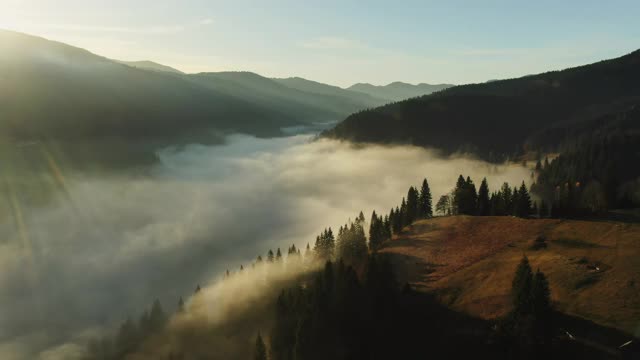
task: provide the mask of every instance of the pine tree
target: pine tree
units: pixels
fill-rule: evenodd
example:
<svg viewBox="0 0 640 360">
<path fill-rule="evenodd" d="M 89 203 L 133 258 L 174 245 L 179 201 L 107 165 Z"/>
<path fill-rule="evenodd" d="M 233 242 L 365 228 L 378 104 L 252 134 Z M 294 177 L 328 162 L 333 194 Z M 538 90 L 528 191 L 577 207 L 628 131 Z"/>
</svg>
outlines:
<svg viewBox="0 0 640 360">
<path fill-rule="evenodd" d="M 478 197 L 477 190 L 474 183 L 468 175 L 465 184 L 468 199 L 467 210 L 468 215 L 475 215 L 477 208 L 477 199 Z"/>
<path fill-rule="evenodd" d="M 407 195 L 406 209 L 406 220 L 405 225 L 409 225 L 414 222 L 417 218 L 419 207 L 419 197 L 418 192 L 413 186 L 409 188 Z"/>
<path fill-rule="evenodd" d="M 549 284 L 547 279 L 545 275 L 538 269 L 533 279 L 531 289 L 531 303 L 533 314 L 538 318 L 542 318 L 547 316 L 551 309 L 551 305 Z"/>
<path fill-rule="evenodd" d="M 260 333 L 258 333 L 255 346 L 254 357 L 255 360 L 267 360 L 267 352 L 265 344 Z"/>
<path fill-rule="evenodd" d="M 476 214 L 477 204 L 477 194 L 475 186 L 473 182 L 468 176 L 466 180 L 461 174 L 458 179 L 454 190 L 453 203 L 453 207 L 456 214 L 461 214 L 472 215 Z"/>
<path fill-rule="evenodd" d="M 533 276 L 531 268 L 527 257 L 523 256 L 517 268 L 512 284 L 512 299 L 514 312 L 519 314 L 522 313 L 529 313 L 531 309 L 530 299 Z"/>
<path fill-rule="evenodd" d="M 419 209 L 418 213 L 420 218 L 429 218 L 433 216 L 432 203 L 432 197 L 427 179 L 425 178 L 423 181 L 422 186 L 420 192 L 418 203 L 419 203 Z"/>
<path fill-rule="evenodd" d="M 516 211 L 515 215 L 521 217 L 528 217 L 531 212 L 531 201 L 526 185 L 523 181 L 517 193 L 517 200 Z"/>
<path fill-rule="evenodd" d="M 182 297 L 180 297 L 178 303 L 177 311 L 180 313 L 184 312 L 185 308 L 185 304 L 184 301 Z"/>
<path fill-rule="evenodd" d="M 385 215 L 383 222 L 384 232 L 384 239 L 390 239 L 392 235 L 391 224 L 390 216 L 389 215 Z"/>
<path fill-rule="evenodd" d="M 483 178 L 480 187 L 478 191 L 478 215 L 483 216 L 490 215 L 490 207 L 489 191 L 488 184 L 486 178 Z"/>
<path fill-rule="evenodd" d="M 371 249 L 376 249 L 384 239 L 383 238 L 382 228 L 383 226 L 374 210 L 372 214 L 370 222 L 369 235 L 369 245 Z"/>
<path fill-rule="evenodd" d="M 498 207 L 499 209 L 499 215 L 512 215 L 513 205 L 513 195 L 509 184 L 505 182 L 502 186 L 500 192 L 500 203 Z"/>
<path fill-rule="evenodd" d="M 274 254 L 272 250 L 270 249 L 268 252 L 267 257 L 267 261 L 271 263 L 274 261 Z"/>
<path fill-rule="evenodd" d="M 305 261 L 309 261 L 311 260 L 312 252 L 311 254 L 310 244 L 308 243 L 306 247 L 305 253 L 304 256 Z"/>
</svg>

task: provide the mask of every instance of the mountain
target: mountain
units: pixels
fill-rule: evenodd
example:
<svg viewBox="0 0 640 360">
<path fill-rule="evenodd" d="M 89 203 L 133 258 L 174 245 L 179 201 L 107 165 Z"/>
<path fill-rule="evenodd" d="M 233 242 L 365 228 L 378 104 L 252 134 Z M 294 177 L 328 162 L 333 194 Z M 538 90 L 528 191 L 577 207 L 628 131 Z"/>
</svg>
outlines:
<svg viewBox="0 0 640 360">
<path fill-rule="evenodd" d="M 147 60 L 143 61 L 128 61 L 114 60 L 123 64 L 136 68 L 141 69 L 155 71 L 166 72 L 178 74 L 184 74 L 183 72 L 177 69 L 164 65 Z"/>
<path fill-rule="evenodd" d="M 453 87 L 433 94 L 403 101 L 352 115 L 324 135 L 330 137 L 360 142 L 387 143 L 400 143 L 439 148 L 448 152 L 470 151 L 490 160 L 499 160 L 509 156 L 521 154 L 525 150 L 524 146 L 535 134 L 562 123 L 578 123 L 614 112 L 640 101 L 640 50 L 618 58 L 583 66 L 513 79 Z"/>
<path fill-rule="evenodd" d="M 90 154 L 104 156 L 113 152 L 121 152 L 120 160 L 131 161 L 144 152 L 145 160 L 159 147 L 195 142 L 217 142 L 221 138 L 213 134 L 238 132 L 261 136 L 273 136 L 284 135 L 283 128 L 305 126 L 319 122 L 329 123 L 337 121 L 356 111 L 384 103 L 346 93 L 331 95 L 302 91 L 252 73 L 214 73 L 187 75 L 165 66 L 146 61 L 123 64 L 72 46 L 12 31 L 0 30 L 0 143 L 57 142 L 69 153 L 85 162 L 93 160 Z"/>
<path fill-rule="evenodd" d="M 379 98 L 362 92 L 345 89 L 335 86 L 325 84 L 297 77 L 291 77 L 293 78 L 272 79 L 288 87 L 309 93 L 312 93 L 329 96 L 349 98 L 351 101 L 365 105 L 365 108 L 383 105 L 389 100 L 387 99 Z"/>
<path fill-rule="evenodd" d="M 453 86 L 455 85 L 445 84 L 432 85 L 423 83 L 416 85 L 409 84 L 401 82 L 394 82 L 384 86 L 377 86 L 366 83 L 359 83 L 347 88 L 349 90 L 367 94 L 374 97 L 389 100 L 387 102 L 403 100 L 433 93 Z"/>
<path fill-rule="evenodd" d="M 291 82 L 267 78 L 251 72 L 216 72 L 214 73 L 202 73 L 187 76 L 190 80 L 202 86 L 242 98 L 249 102 L 263 106 L 272 106 L 282 113 L 282 116 L 290 116 L 308 122 L 328 123 L 336 121 L 351 113 L 376 106 L 386 103 L 382 100 L 376 99 L 347 91 L 313 91 L 307 86 L 297 86 L 300 82 L 313 83 L 312 81 L 300 79 L 296 84 Z M 317 88 L 332 88 L 328 85 L 315 83 Z"/>
<path fill-rule="evenodd" d="M 285 116 L 273 110 L 250 103 L 241 98 L 195 84 L 187 78 L 164 72 L 142 70 L 121 64 L 78 48 L 32 36 L 6 31 L 0 31 L 0 51 L 4 54 L 0 64 L 0 102 L 0 132 L 4 138 L 20 140 L 38 140 L 43 138 L 72 139 L 113 136 L 131 138 L 172 137 L 206 128 L 241 131 L 261 135 L 276 134 L 279 126 L 298 124 L 299 120 Z"/>
</svg>

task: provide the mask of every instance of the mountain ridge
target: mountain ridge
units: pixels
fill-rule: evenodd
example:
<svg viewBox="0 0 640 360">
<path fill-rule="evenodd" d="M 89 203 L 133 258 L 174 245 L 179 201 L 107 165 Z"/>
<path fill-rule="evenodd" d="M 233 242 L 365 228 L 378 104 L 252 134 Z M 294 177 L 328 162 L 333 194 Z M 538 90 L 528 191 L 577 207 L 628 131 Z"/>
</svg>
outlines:
<svg viewBox="0 0 640 360">
<path fill-rule="evenodd" d="M 323 136 L 359 142 L 410 144 L 438 148 L 450 153 L 458 151 L 472 152 L 489 160 L 500 160 L 522 154 L 524 145 L 531 135 L 548 127 L 571 119 L 581 121 L 605 110 L 614 111 L 640 98 L 640 49 L 617 58 L 565 69 L 486 83 L 462 85 L 442 90 L 432 94 L 383 106 L 351 115 Z"/>
<path fill-rule="evenodd" d="M 368 94 L 372 96 L 386 99 L 390 101 L 398 101 L 420 96 L 427 95 L 454 86 L 450 84 L 434 84 L 420 83 L 415 85 L 399 81 L 395 81 L 386 85 L 373 85 L 369 83 L 357 83 L 347 88 L 349 90 Z"/>
</svg>

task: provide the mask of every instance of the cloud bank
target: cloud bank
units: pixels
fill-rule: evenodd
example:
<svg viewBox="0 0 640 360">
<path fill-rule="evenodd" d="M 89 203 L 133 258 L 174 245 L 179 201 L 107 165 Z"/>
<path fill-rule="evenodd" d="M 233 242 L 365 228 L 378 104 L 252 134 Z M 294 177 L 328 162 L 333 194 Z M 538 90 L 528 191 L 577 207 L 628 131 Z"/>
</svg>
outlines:
<svg viewBox="0 0 640 360">
<path fill-rule="evenodd" d="M 259 139 L 240 135 L 230 137 L 224 146 L 193 145 L 178 149 L 165 149 L 158 154 L 162 162 L 145 175 L 94 176 L 89 174 L 65 174 L 66 189 L 44 206 L 22 207 L 19 213 L 0 221 L 0 359 L 19 359 L 73 357 L 88 337 L 123 320 L 128 315 L 136 315 L 158 297 L 168 310 L 173 310 L 179 298 L 189 296 L 197 285 L 214 282 L 225 269 L 235 269 L 271 249 L 285 249 L 292 244 L 302 248 L 327 226 L 337 227 L 363 210 L 368 218 L 372 210 L 385 213 L 398 203 L 410 185 L 418 185 L 424 177 L 428 177 L 434 198 L 449 191 L 460 173 L 471 176 L 477 183 L 486 175 L 491 188 L 496 189 L 504 181 L 518 183 L 529 178 L 529 170 L 520 166 L 499 166 L 465 158 L 439 158 L 435 152 L 413 147 L 354 146 L 330 140 L 311 141 L 309 135 L 274 139 Z"/>
</svg>

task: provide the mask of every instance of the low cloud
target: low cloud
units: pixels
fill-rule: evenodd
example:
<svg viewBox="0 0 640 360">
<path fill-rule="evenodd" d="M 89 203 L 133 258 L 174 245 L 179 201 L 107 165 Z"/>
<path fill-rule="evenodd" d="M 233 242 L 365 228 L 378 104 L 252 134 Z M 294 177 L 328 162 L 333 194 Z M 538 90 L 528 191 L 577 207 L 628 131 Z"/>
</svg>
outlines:
<svg viewBox="0 0 640 360">
<path fill-rule="evenodd" d="M 226 269 L 235 269 L 271 249 L 285 249 L 292 244 L 303 248 L 326 226 L 338 227 L 362 209 L 368 217 L 373 210 L 384 213 L 399 203 L 410 185 L 418 185 L 424 177 L 428 178 L 435 198 L 449 191 L 460 173 L 471 176 L 478 183 L 484 175 L 495 190 L 504 181 L 518 183 L 529 178 L 529 170 L 519 166 L 500 166 L 465 158 L 439 158 L 435 152 L 415 147 L 354 146 L 330 140 L 311 142 L 307 135 L 276 139 L 258 139 L 246 136 L 232 136 L 224 146 L 191 145 L 180 149 L 167 149 L 159 153 L 161 163 L 145 175 L 94 176 L 76 173 L 64 173 L 66 189 L 44 206 L 15 206 L 11 217 L 0 218 L 0 312 L 0 359 L 32 359 L 39 353 L 54 359 L 57 354 L 75 352 L 89 333 L 111 327 L 129 315 L 137 315 L 157 297 L 168 310 L 173 310 L 179 298 L 189 296 L 198 284 L 214 283 Z"/>
</svg>

